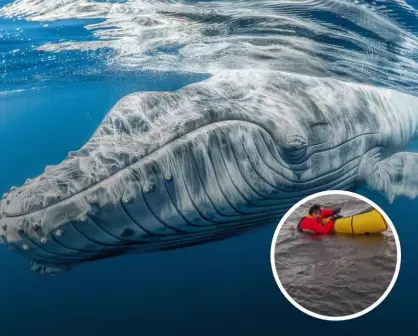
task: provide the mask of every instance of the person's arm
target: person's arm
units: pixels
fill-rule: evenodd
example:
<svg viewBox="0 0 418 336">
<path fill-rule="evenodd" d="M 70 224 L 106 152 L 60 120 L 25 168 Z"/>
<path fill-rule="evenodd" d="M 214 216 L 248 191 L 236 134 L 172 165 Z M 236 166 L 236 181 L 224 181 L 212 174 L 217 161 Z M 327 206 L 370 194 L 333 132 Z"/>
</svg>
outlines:
<svg viewBox="0 0 418 336">
<path fill-rule="evenodd" d="M 326 218 L 328 218 L 334 215 L 335 213 L 334 209 L 326 208 L 325 208 L 321 210 L 321 217 Z"/>
<path fill-rule="evenodd" d="M 314 218 L 306 218 L 301 222 L 300 227 L 301 231 L 306 230 L 312 231 L 317 234 L 326 234 L 330 233 L 333 229 L 334 225 L 334 221 L 330 220 L 325 224 L 324 225 L 320 225 Z"/>
</svg>

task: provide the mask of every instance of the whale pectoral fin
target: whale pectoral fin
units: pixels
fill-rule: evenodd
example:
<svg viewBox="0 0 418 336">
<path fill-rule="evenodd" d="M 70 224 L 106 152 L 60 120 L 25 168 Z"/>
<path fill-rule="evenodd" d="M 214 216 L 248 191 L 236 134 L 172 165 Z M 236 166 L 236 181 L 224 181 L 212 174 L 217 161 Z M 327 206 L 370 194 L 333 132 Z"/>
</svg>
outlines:
<svg viewBox="0 0 418 336">
<path fill-rule="evenodd" d="M 70 269 L 69 267 L 61 265 L 60 266 L 54 265 L 46 265 L 38 263 L 34 261 L 29 261 L 29 263 L 31 271 L 40 275 L 54 275 L 68 272 Z"/>
<path fill-rule="evenodd" d="M 367 186 L 372 189 L 385 195 L 391 203 L 398 196 L 405 196 L 414 199 L 418 194 L 418 153 L 400 152 L 384 160 L 379 161 L 372 166 L 366 178 Z"/>
</svg>

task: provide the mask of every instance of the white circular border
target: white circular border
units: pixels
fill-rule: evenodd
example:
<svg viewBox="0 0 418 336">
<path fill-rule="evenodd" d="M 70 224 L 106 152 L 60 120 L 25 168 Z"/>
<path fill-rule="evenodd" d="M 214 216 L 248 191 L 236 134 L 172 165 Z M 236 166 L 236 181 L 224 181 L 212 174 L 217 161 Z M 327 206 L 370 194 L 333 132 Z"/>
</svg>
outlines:
<svg viewBox="0 0 418 336">
<path fill-rule="evenodd" d="M 352 192 L 336 190 L 331 190 L 313 194 L 301 200 L 288 210 L 279 223 L 275 231 L 272 241 L 270 255 L 271 267 L 276 282 L 280 290 L 289 302 L 298 309 L 306 314 L 319 319 L 330 321 L 342 321 L 357 318 L 368 313 L 377 307 L 389 294 L 393 288 L 397 280 L 399 274 L 401 262 L 401 248 L 398 234 L 395 227 L 390 219 L 382 209 L 376 204 L 374 202 L 363 196 Z M 353 197 L 361 200 L 367 203 L 379 211 L 386 221 L 390 226 L 395 238 L 395 242 L 397 251 L 397 261 L 394 274 L 390 284 L 384 293 L 377 301 L 367 308 L 359 312 L 350 315 L 333 317 L 334 316 L 327 316 L 315 313 L 303 307 L 299 304 L 288 294 L 280 281 L 275 265 L 275 248 L 277 239 L 281 228 L 291 214 L 301 205 L 312 199 L 326 195 L 344 195 Z"/>
</svg>

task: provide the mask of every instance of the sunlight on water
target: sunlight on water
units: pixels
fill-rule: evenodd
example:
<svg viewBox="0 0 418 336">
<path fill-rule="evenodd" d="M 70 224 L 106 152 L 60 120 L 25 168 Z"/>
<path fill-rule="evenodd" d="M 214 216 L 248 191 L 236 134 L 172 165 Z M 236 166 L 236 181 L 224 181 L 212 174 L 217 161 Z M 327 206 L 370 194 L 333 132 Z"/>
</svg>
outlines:
<svg viewBox="0 0 418 336">
<path fill-rule="evenodd" d="M 2 33 L 9 41 L 26 41 L 24 48 L 15 48 L 3 54 L 4 71 L 13 70 L 16 58 L 24 62 L 29 54 L 36 50 L 42 53 L 41 64 L 36 65 L 45 68 L 47 64 L 56 65 L 57 56 L 67 63 L 76 62 L 69 53 L 74 50 L 88 54 L 89 59 L 106 59 L 106 67 L 114 71 L 146 69 L 167 71 L 214 72 L 229 69 L 253 69 L 278 70 L 314 76 L 330 76 L 346 80 L 385 86 L 415 93 L 418 80 L 417 70 L 418 41 L 411 24 L 417 19 L 417 10 L 403 1 L 296 0 L 292 1 L 206 1 L 198 2 L 182 0 L 158 1 L 137 0 L 115 1 L 49 0 L 17 0 L 1 8 L 0 15 L 6 18 L 19 20 L 21 27 L 15 31 L 7 31 Z M 42 41 L 29 41 L 27 32 L 31 27 L 30 22 L 39 24 L 36 29 L 43 29 L 46 33 L 58 26 L 65 27 L 65 20 L 77 20 L 89 35 L 85 38 L 61 34 L 61 38 Z M 81 72 L 88 75 L 95 71 L 93 66 Z"/>
</svg>

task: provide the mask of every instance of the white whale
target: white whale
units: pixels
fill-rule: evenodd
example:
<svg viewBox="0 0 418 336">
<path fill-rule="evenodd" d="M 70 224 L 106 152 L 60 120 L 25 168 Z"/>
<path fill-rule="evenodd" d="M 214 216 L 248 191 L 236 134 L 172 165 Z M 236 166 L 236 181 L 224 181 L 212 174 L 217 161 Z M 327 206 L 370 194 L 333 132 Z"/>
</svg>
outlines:
<svg viewBox="0 0 418 336">
<path fill-rule="evenodd" d="M 0 237 L 11 249 L 27 255 L 34 271 L 44 274 L 65 271 L 78 264 L 121 254 L 173 249 L 219 239 L 278 221 L 285 211 L 302 198 L 315 192 L 334 189 L 349 190 L 364 185 L 387 196 L 390 201 L 400 194 L 415 198 L 418 193 L 418 179 L 413 170 L 418 163 L 418 154 L 401 151 L 417 135 L 418 117 L 418 98 L 391 90 L 344 82 L 328 78 L 305 77 L 282 72 L 241 70 L 223 72 L 208 79 L 173 92 L 145 92 L 129 95 L 117 103 L 88 142 L 79 150 L 72 153 L 59 165 L 47 168 L 43 174 L 6 194 L 0 204 Z"/>
</svg>

